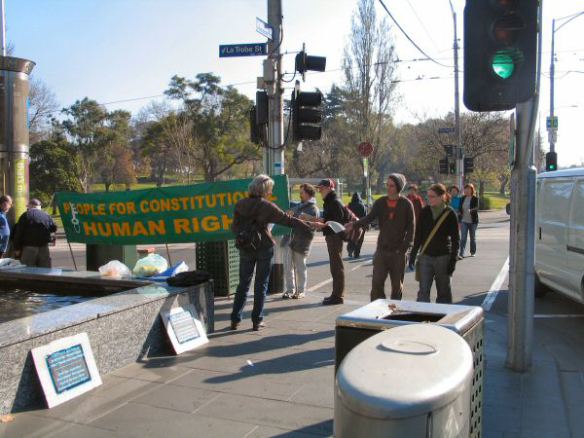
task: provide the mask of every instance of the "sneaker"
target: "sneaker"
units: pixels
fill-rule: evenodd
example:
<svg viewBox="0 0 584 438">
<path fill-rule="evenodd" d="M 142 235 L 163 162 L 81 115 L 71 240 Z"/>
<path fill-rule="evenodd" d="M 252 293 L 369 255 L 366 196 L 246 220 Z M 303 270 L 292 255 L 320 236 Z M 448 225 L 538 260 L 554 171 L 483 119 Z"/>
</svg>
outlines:
<svg viewBox="0 0 584 438">
<path fill-rule="evenodd" d="M 333 297 L 332 295 L 323 299 L 322 305 L 333 305 L 342 304 L 344 303 L 344 299 L 342 297 L 334 296 Z"/>
<path fill-rule="evenodd" d="M 294 293 L 291 291 L 287 291 L 283 293 L 282 298 L 285 299 L 290 299 L 294 297 Z"/>
<path fill-rule="evenodd" d="M 238 326 L 239 326 L 239 322 L 231 321 L 230 328 L 232 330 L 237 330 Z"/>
<path fill-rule="evenodd" d="M 470 257 L 475 257 L 475 253 L 471 253 Z"/>
<path fill-rule="evenodd" d="M 352 252 L 348 252 L 348 257 L 351 257 L 349 258 L 353 257 L 353 253 Z"/>
<path fill-rule="evenodd" d="M 294 299 L 300 299 L 305 297 L 305 293 L 303 292 L 299 292 L 295 293 L 292 297 Z"/>
<path fill-rule="evenodd" d="M 260 329 L 265 327 L 265 325 L 263 321 L 259 321 L 261 322 L 253 323 L 253 331 L 259 331 Z"/>
<path fill-rule="evenodd" d="M 461 256 L 460 254 L 458 257 L 457 255 L 457 260 L 462 260 L 463 258 L 462 254 Z"/>
</svg>

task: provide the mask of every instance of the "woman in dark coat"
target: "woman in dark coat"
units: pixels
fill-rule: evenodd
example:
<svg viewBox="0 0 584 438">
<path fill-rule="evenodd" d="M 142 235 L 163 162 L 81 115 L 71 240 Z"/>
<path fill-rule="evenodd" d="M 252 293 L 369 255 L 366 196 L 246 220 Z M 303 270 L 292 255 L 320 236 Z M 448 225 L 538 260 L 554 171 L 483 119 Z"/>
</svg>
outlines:
<svg viewBox="0 0 584 438">
<path fill-rule="evenodd" d="M 353 195 L 348 207 L 359 219 L 363 217 L 367 214 L 366 208 L 359 193 L 355 192 Z M 363 229 L 363 231 L 360 235 L 359 239 L 355 241 L 351 240 L 348 242 L 347 247 L 349 257 L 359 258 L 361 249 L 364 239 L 366 229 Z"/>
<path fill-rule="evenodd" d="M 268 200 L 272 193 L 274 181 L 266 175 L 259 175 L 253 179 L 249 186 L 249 197 L 240 200 L 236 203 L 232 226 L 232 230 L 235 235 L 252 226 L 260 233 L 261 237 L 258 247 L 254 250 L 240 250 L 239 284 L 236 290 L 231 317 L 231 329 L 236 330 L 242 318 L 242 313 L 255 269 L 254 301 L 252 315 L 253 330 L 258 331 L 263 325 L 263 311 L 274 250 L 274 240 L 268 227 L 270 223 L 277 224 L 308 232 L 312 231 L 310 227 L 302 221 L 286 214 L 277 206 Z M 313 227 L 321 227 L 325 224 L 314 224 Z"/>
<path fill-rule="evenodd" d="M 459 209 L 459 214 L 461 218 L 461 239 L 459 259 L 463 259 L 465 250 L 468 233 L 470 236 L 470 256 L 474 257 L 476 253 L 476 230 L 479 222 L 478 213 L 479 201 L 473 184 L 466 184 L 464 187 L 464 196 L 461 201 Z"/>
<path fill-rule="evenodd" d="M 448 195 L 444 184 L 433 184 L 427 192 L 428 205 L 421 210 L 420 219 L 416 227 L 416 233 L 412 253 L 415 257 L 420 251 L 417 260 L 420 275 L 419 280 L 419 289 L 417 301 L 424 302 L 430 302 L 430 292 L 434 279 L 436 280 L 437 296 L 436 303 L 452 303 L 452 296 L 450 279 L 455 269 L 459 244 L 459 236 L 457 215 L 451 207 L 446 204 Z M 424 249 L 425 244 L 433 229 L 442 218 L 442 220 L 434 235 Z"/>
</svg>

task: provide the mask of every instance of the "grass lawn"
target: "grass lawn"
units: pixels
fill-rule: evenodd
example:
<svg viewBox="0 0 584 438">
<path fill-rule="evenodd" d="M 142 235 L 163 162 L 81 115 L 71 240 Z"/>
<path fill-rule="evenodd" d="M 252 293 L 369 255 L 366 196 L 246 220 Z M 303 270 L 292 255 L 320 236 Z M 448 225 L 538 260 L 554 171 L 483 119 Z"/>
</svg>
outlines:
<svg viewBox="0 0 584 438">
<path fill-rule="evenodd" d="M 509 197 L 505 195 L 502 195 L 497 192 L 484 192 L 484 198 L 488 200 L 486 208 L 497 210 L 504 209 L 506 205 L 509 201 Z"/>
</svg>

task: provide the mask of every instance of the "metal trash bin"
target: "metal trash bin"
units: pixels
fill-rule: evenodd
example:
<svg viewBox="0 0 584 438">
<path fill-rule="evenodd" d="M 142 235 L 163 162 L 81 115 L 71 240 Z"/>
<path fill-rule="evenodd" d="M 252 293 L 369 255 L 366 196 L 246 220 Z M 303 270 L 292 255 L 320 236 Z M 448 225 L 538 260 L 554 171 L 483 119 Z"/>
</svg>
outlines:
<svg viewBox="0 0 584 438">
<path fill-rule="evenodd" d="M 482 412 L 484 356 L 483 352 L 484 324 L 484 313 L 482 307 L 448 304 L 427 303 L 379 299 L 344 315 L 339 316 L 336 321 L 335 344 L 335 366 L 337 370 L 346 355 L 355 347 L 362 342 L 381 331 L 407 325 L 431 322 L 456 332 L 467 342 L 473 354 L 474 372 L 472 382 L 472 389 L 470 405 L 470 426 L 469 430 L 471 438 L 480 438 L 482 434 Z"/>
<path fill-rule="evenodd" d="M 336 438 L 351 437 L 441 437 L 445 438 L 469 436 L 469 410 L 473 369 L 473 357 L 469 346 L 460 336 L 445 328 L 435 324 L 417 324 L 399 327 L 394 330 L 380 332 L 357 346 L 349 353 L 338 369 L 335 381 L 334 431 Z"/>
</svg>

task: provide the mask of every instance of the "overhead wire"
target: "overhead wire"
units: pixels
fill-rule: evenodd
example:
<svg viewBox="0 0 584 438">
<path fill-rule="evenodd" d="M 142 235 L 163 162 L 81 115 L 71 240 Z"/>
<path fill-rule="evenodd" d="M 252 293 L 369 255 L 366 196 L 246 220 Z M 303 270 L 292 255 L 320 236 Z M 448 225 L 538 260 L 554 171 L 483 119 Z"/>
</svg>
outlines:
<svg viewBox="0 0 584 438">
<path fill-rule="evenodd" d="M 416 49 L 430 60 L 438 65 L 449 68 L 453 68 L 454 67 L 442 63 L 436 60 L 429 55 L 417 44 L 414 41 L 401 26 L 398 22 L 393 16 L 385 4 L 383 0 L 378 0 L 386 12 L 398 28 L 402 33 L 410 42 Z"/>
</svg>

